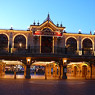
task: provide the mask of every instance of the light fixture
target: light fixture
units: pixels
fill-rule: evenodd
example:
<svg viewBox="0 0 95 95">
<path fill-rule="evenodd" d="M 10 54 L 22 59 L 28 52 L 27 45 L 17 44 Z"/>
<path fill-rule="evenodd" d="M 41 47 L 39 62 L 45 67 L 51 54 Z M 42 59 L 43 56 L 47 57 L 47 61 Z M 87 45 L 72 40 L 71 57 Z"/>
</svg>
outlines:
<svg viewBox="0 0 95 95">
<path fill-rule="evenodd" d="M 20 49 L 22 47 L 22 43 L 19 43 Z"/>
<path fill-rule="evenodd" d="M 65 63 L 68 61 L 65 59 L 64 62 Z"/>
<path fill-rule="evenodd" d="M 79 29 L 79 32 L 81 32 L 81 29 Z"/>
<path fill-rule="evenodd" d="M 13 25 L 11 25 L 11 29 L 9 30 L 13 30 Z"/>
<path fill-rule="evenodd" d="M 30 62 L 30 59 L 27 59 L 28 62 Z"/>
<path fill-rule="evenodd" d="M 79 34 L 81 34 L 81 29 L 79 29 Z"/>
<path fill-rule="evenodd" d="M 94 31 L 94 36 L 95 34 L 95 29 Z"/>
</svg>

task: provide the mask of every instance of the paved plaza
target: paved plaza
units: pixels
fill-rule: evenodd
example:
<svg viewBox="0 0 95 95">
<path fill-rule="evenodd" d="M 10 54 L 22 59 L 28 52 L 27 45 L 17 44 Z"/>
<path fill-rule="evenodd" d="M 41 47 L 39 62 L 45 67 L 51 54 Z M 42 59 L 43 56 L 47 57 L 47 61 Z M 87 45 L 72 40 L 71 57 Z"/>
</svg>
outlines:
<svg viewBox="0 0 95 95">
<path fill-rule="evenodd" d="M 95 80 L 38 80 L 32 79 L 28 80 L 24 79 L 0 79 L 0 95 L 95 95 Z"/>
</svg>

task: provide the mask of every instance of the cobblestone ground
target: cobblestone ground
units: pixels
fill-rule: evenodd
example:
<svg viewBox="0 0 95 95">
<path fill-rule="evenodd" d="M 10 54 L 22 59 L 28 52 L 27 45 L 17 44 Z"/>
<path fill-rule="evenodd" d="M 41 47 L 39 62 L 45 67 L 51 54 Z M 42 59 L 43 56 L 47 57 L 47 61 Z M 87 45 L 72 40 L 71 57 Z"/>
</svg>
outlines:
<svg viewBox="0 0 95 95">
<path fill-rule="evenodd" d="M 34 80 L 17 79 L 0 79 L 0 95 L 95 95 L 95 80 L 36 80 L 32 79 Z"/>
</svg>

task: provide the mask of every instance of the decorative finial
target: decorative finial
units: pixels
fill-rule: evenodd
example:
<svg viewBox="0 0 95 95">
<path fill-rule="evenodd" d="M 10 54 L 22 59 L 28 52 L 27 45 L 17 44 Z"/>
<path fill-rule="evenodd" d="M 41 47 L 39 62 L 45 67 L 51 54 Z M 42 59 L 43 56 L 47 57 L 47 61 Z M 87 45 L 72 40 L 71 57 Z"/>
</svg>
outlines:
<svg viewBox="0 0 95 95">
<path fill-rule="evenodd" d="M 9 30 L 13 30 L 13 25 L 11 25 L 11 29 Z"/>
<path fill-rule="evenodd" d="M 37 24 L 35 22 L 35 21 L 35 19 L 33 25 Z"/>
<path fill-rule="evenodd" d="M 64 30 L 64 33 L 68 33 L 66 31 L 66 27 Z"/>
<path fill-rule="evenodd" d="M 48 17 L 47 17 L 49 21 L 50 17 L 49 12 L 48 14 Z"/>
<path fill-rule="evenodd" d="M 94 36 L 95 34 L 95 29 L 94 31 Z"/>
<path fill-rule="evenodd" d="M 62 27 L 62 23 L 61 21 L 60 27 Z"/>
<path fill-rule="evenodd" d="M 50 20 L 50 16 L 48 12 L 47 20 L 49 23 Z"/>
<path fill-rule="evenodd" d="M 79 29 L 79 34 L 81 34 L 81 29 Z"/>
<path fill-rule="evenodd" d="M 57 23 L 57 27 L 59 27 L 58 21 Z"/>
<path fill-rule="evenodd" d="M 48 15 L 46 19 L 45 18 L 44 22 L 48 21 L 49 23 L 49 21 L 53 22 L 50 18 L 50 14 L 48 12 Z"/>
<path fill-rule="evenodd" d="M 27 27 L 27 31 L 30 31 L 30 27 Z"/>
<path fill-rule="evenodd" d="M 40 22 L 39 24 L 39 19 L 37 24 L 39 27 Z"/>
<path fill-rule="evenodd" d="M 92 32 L 90 30 L 90 35 L 92 35 Z"/>
</svg>

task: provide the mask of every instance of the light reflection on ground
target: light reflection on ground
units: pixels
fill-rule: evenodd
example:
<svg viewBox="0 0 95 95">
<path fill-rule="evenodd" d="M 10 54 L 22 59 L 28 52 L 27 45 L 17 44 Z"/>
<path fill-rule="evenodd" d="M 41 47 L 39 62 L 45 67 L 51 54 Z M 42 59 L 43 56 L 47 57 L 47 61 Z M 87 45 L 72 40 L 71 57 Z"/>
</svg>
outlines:
<svg viewBox="0 0 95 95">
<path fill-rule="evenodd" d="M 34 80 L 28 82 L 32 84 L 37 84 L 42 85 L 42 84 L 46 85 L 55 84 L 62 84 L 69 85 L 67 84 L 72 85 L 82 85 L 86 83 L 83 81 L 75 81 L 77 80 L 73 81 L 64 81 L 56 80 L 58 81 L 50 80 L 49 81 L 49 82 L 44 81 L 38 82 L 40 81 L 32 81 Z"/>
<path fill-rule="evenodd" d="M 43 75 L 31 75 L 31 79 L 45 79 L 45 76 Z M 0 76 L 0 78 L 5 78 L 8 79 L 6 78 L 14 79 L 14 75 L 9 74 L 5 74 L 7 75 Z M 16 79 L 25 79 L 25 76 L 23 75 L 16 75 Z M 47 79 L 58 79 L 58 77 L 56 77 L 50 76 L 52 77 L 47 77 Z"/>
</svg>

